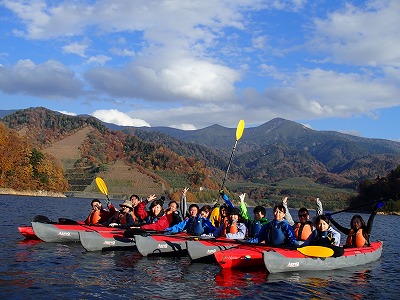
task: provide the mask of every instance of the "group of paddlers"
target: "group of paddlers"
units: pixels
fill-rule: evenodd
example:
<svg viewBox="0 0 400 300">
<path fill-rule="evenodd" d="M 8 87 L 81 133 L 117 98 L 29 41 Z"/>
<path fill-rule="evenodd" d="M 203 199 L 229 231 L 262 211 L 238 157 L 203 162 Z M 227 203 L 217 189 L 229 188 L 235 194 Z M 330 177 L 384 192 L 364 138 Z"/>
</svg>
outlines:
<svg viewBox="0 0 400 300">
<path fill-rule="evenodd" d="M 183 232 L 198 236 L 223 237 L 229 239 L 245 240 L 250 243 L 264 243 L 274 246 L 286 246 L 294 248 L 312 245 L 331 247 L 334 251 L 334 256 L 339 256 L 343 254 L 343 247 L 362 247 L 370 245 L 369 238 L 373 221 L 377 211 L 384 203 L 377 202 L 366 224 L 360 215 L 354 215 L 350 222 L 350 228 L 346 228 L 337 223 L 329 213 L 323 214 L 322 204 L 319 198 L 315 198 L 316 208 L 316 217 L 311 221 L 308 209 L 304 207 L 298 210 L 298 222 L 294 221 L 288 208 L 288 197 L 284 197 L 281 204 L 276 205 L 273 209 L 273 220 L 269 221 L 266 217 L 266 209 L 262 206 L 257 206 L 253 208 L 254 217 L 249 216 L 245 202 L 245 194 L 240 194 L 240 207 L 235 207 L 223 190 L 219 191 L 225 204 L 211 206 L 205 205 L 200 208 L 197 204 L 191 204 L 186 210 L 186 195 L 188 188 L 182 189 L 181 206 L 172 199 L 168 204 L 168 208 L 164 210 L 164 197 L 157 199 L 155 195 L 151 195 L 142 201 L 138 195 L 133 195 L 127 200 L 120 204 L 121 209 L 117 210 L 112 204 L 108 204 L 108 210 L 104 209 L 98 199 L 91 200 L 92 209 L 85 221 L 86 224 L 98 224 L 113 227 L 119 227 L 125 229 L 125 236 L 131 237 L 135 234 L 145 231 L 159 231 L 168 234 Z M 340 248 L 341 234 L 331 226 L 331 222 L 340 231 L 348 236 L 344 245 Z"/>
</svg>

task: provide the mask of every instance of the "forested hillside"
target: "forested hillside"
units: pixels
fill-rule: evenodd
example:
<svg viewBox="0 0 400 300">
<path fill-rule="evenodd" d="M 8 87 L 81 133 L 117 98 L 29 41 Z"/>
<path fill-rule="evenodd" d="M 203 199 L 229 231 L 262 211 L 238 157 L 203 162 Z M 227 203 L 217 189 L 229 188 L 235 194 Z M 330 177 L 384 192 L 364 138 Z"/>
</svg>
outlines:
<svg viewBox="0 0 400 300">
<path fill-rule="evenodd" d="M 86 173 L 87 186 L 98 173 L 107 170 L 110 164 L 120 161 L 142 171 L 147 176 L 151 176 L 155 181 L 163 182 L 164 188 L 169 188 L 169 181 L 156 173 L 171 171 L 185 178 L 188 185 L 195 187 L 202 186 L 208 188 L 215 189 L 219 186 L 212 179 L 212 170 L 207 168 L 204 162 L 189 156 L 183 157 L 161 144 L 144 142 L 137 137 L 127 133 L 108 129 L 99 121 L 93 117 L 73 116 L 66 115 L 43 108 L 33 108 L 31 109 L 21 110 L 7 116 L 3 120 L 8 126 L 19 132 L 19 135 L 24 136 L 27 144 L 44 151 L 55 143 L 73 135 L 84 128 L 90 127 L 89 132 L 79 148 L 80 157 L 72 162 L 64 158 L 62 162 L 65 168 L 72 169 L 70 179 L 72 183 L 78 172 L 80 178 L 84 181 L 85 176 L 80 173 Z M 80 186 L 85 189 L 85 184 L 76 184 L 76 187 Z"/>
<path fill-rule="evenodd" d="M 20 137 L 16 132 L 9 129 L 0 121 L 0 186 L 5 187 L 12 188 L 16 190 L 42 190 L 59 192 L 63 192 L 67 191 L 69 186 L 63 174 L 63 169 L 59 161 L 53 157 L 42 152 L 30 145 L 24 137 Z"/>
</svg>

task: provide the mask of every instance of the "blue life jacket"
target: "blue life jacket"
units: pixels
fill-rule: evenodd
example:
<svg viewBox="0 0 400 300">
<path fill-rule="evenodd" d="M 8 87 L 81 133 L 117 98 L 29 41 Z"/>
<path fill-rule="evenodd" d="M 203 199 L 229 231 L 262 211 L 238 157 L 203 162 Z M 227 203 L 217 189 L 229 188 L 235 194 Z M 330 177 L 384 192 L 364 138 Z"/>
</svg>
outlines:
<svg viewBox="0 0 400 300">
<path fill-rule="evenodd" d="M 248 237 L 254 238 L 252 237 L 254 237 L 258 234 L 261 229 L 262 226 L 260 222 L 261 221 L 257 221 L 253 220 L 250 224 L 248 231 Z"/>
<path fill-rule="evenodd" d="M 267 237 L 267 243 L 275 245 L 280 245 L 285 243 L 286 239 L 286 238 L 285 234 L 281 228 L 281 227 L 283 224 L 283 222 L 279 222 L 278 225 L 276 222 L 272 221 L 270 222 L 271 224 Z"/>
<path fill-rule="evenodd" d="M 330 245 L 334 244 L 335 240 L 331 232 L 327 231 L 321 232 L 318 230 L 317 238 L 316 241 L 316 245 L 322 246 L 326 245 Z"/>
<path fill-rule="evenodd" d="M 194 222 L 194 226 L 193 224 L 192 229 L 190 233 L 196 235 L 200 235 L 204 233 L 203 223 L 201 217 L 199 215 L 195 218 Z"/>
</svg>

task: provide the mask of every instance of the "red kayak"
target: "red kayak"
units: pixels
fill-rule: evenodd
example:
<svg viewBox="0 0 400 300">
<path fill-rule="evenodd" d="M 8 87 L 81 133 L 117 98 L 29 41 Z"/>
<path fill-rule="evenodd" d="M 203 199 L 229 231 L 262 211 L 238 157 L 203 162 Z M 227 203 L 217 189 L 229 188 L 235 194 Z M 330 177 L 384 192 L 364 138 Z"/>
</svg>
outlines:
<svg viewBox="0 0 400 300">
<path fill-rule="evenodd" d="M 35 234 L 33 230 L 32 226 L 19 226 L 18 229 L 21 234 L 26 238 L 24 239 L 39 239 Z"/>
<path fill-rule="evenodd" d="M 263 251 L 266 251 L 272 248 L 268 246 L 250 245 L 244 245 L 242 244 L 238 246 L 233 248 L 218 251 L 214 253 L 215 258 L 219 265 L 223 268 L 256 268 L 265 269 L 265 266 L 263 258 Z"/>
</svg>

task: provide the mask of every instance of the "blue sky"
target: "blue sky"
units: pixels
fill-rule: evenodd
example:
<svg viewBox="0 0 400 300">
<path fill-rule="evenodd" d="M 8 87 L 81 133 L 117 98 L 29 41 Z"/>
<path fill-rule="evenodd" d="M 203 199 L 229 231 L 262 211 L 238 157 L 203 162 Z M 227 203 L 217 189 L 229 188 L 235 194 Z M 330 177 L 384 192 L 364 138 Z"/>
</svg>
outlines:
<svg viewBox="0 0 400 300">
<path fill-rule="evenodd" d="M 298 122 L 317 130 L 333 130 L 360 136 L 400 141 L 400 132 L 397 127 L 400 114 L 400 0 L 363 1 L 251 0 L 192 0 L 158 1 L 144 0 L 32 1 L 0 0 L 0 109 L 19 109 L 40 106 L 70 114 L 90 114 L 104 121 L 122 125 L 141 126 L 168 126 L 183 129 L 198 129 L 215 124 L 234 128 L 240 119 L 245 119 L 247 128 L 260 125 L 276 117 L 280 117 Z"/>
</svg>

